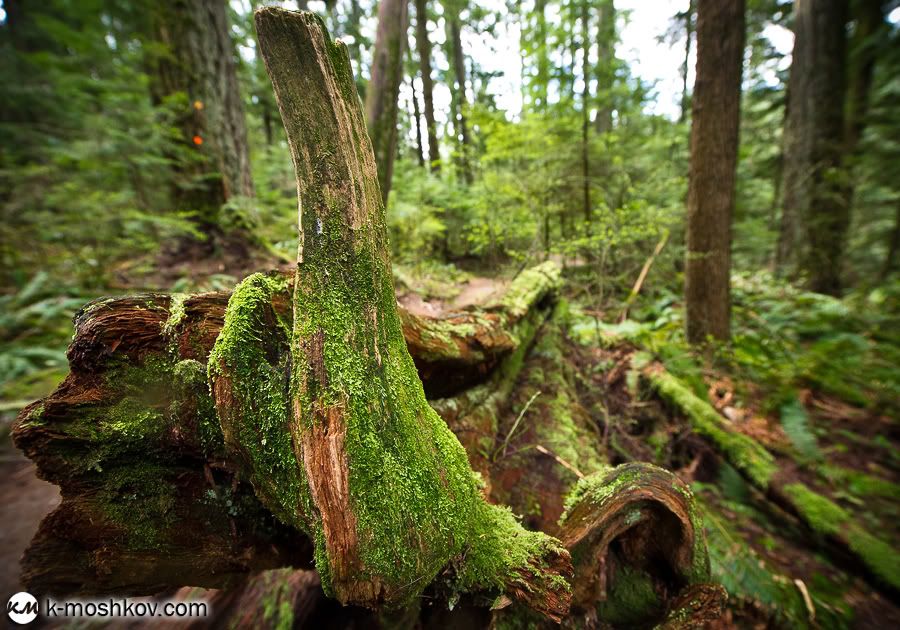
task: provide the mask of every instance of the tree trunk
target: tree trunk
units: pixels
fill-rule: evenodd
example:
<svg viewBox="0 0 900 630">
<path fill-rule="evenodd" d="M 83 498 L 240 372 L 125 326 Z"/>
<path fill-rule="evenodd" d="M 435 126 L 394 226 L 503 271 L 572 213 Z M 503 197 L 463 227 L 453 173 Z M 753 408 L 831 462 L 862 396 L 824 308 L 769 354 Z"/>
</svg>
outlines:
<svg viewBox="0 0 900 630">
<path fill-rule="evenodd" d="M 537 20 L 536 39 L 534 43 L 537 56 L 537 91 L 539 104 L 537 110 L 543 112 L 547 112 L 549 90 L 550 72 L 550 64 L 549 57 L 547 53 L 547 33 L 546 10 L 546 0 L 535 0 L 535 11 L 537 15 Z"/>
<path fill-rule="evenodd" d="M 382 0 L 379 4 L 378 21 L 371 73 L 366 98 L 366 118 L 368 133 L 374 149 L 382 201 L 386 204 L 390 191 L 393 165 L 397 144 L 398 93 L 403 77 L 404 49 L 407 37 L 408 2 L 404 0 Z"/>
<path fill-rule="evenodd" d="M 413 107 L 413 112 L 412 123 L 414 127 L 416 140 L 416 155 L 419 166 L 424 166 L 425 162 L 422 132 L 421 127 L 421 118 L 418 97 L 415 85 L 415 76 L 410 77 L 411 99 Z"/>
<path fill-rule="evenodd" d="M 843 187 L 841 204 L 846 211 L 848 226 L 853 206 L 855 189 L 853 175 L 853 168 L 859 157 L 858 153 L 859 145 L 867 125 L 870 96 L 878 50 L 877 36 L 888 27 L 883 9 L 887 6 L 880 0 L 860 0 L 852 4 L 854 9 L 852 17 L 855 21 L 855 29 L 850 43 L 845 127 L 844 136 L 845 145 L 842 158 L 846 166 L 846 180 Z"/>
<path fill-rule="evenodd" d="M 840 0 L 811 0 L 812 41 L 815 62 L 812 68 L 805 69 L 812 74 L 811 83 L 812 116 L 807 122 L 812 139 L 809 163 L 811 192 L 804 216 L 809 245 L 805 253 L 803 266 L 810 290 L 835 295 L 841 294 L 841 269 L 850 213 L 842 194 L 846 173 L 842 171 L 842 157 L 844 146 L 844 114 L 846 87 L 846 40 L 847 2 Z M 798 8 L 805 9 L 805 3 L 801 0 Z"/>
<path fill-rule="evenodd" d="M 844 0 L 797 0 L 794 10 L 795 43 L 789 85 L 788 119 L 785 131 L 784 198 L 779 260 L 785 265 L 796 259 L 806 276 L 811 290 L 838 295 L 841 290 L 840 272 L 849 220 L 849 209 L 845 204 L 841 155 L 844 147 L 845 64 L 847 4 Z M 798 238 L 803 233 L 807 242 L 800 245 Z"/>
<path fill-rule="evenodd" d="M 222 0 L 170 0 L 154 10 L 154 32 L 156 40 L 165 48 L 165 52 L 150 59 L 151 91 L 157 103 L 176 94 L 188 96 L 178 123 L 184 143 L 199 158 L 179 165 L 174 195 L 177 209 L 197 212 L 197 228 L 214 239 L 222 234 L 219 212 L 222 205 L 235 195 L 252 196 L 253 192 L 243 105 L 238 84 L 234 49 L 230 36 L 226 2 Z"/>
<path fill-rule="evenodd" d="M 737 156 L 745 16 L 743 0 L 699 0 L 697 33 L 698 63 L 693 99 L 691 138 L 691 157 L 688 198 L 687 250 L 685 286 L 687 338 L 692 343 L 702 343 L 708 336 L 727 341 L 730 333 L 730 285 L 731 225 L 735 194 L 735 172 Z"/>
<path fill-rule="evenodd" d="M 682 86 L 681 107 L 679 121 L 681 123 L 686 122 L 690 100 L 688 89 L 688 76 L 690 55 L 693 37 L 695 5 L 696 0 L 689 0 L 687 9 L 683 15 L 685 22 L 685 53 L 681 71 L 682 77 Z"/>
<path fill-rule="evenodd" d="M 461 28 L 459 19 L 450 17 L 449 22 L 449 31 L 452 54 L 452 63 L 455 80 L 455 98 L 457 105 L 457 114 L 458 130 L 454 129 L 461 138 L 460 155 L 460 163 L 463 180 L 468 184 L 472 183 L 473 179 L 470 160 L 470 140 L 467 125 L 467 118 L 466 73 L 464 57 L 461 40 Z"/>
<path fill-rule="evenodd" d="M 440 157 L 433 101 L 433 85 L 431 61 L 431 46 L 428 36 L 428 15 L 427 0 L 416 0 L 416 40 L 419 58 L 423 89 L 424 111 L 428 142 L 428 158 L 431 171 L 437 174 L 440 170 Z"/>
<path fill-rule="evenodd" d="M 583 1 L 581 5 L 582 51 L 582 73 L 584 84 L 582 94 L 582 144 L 581 148 L 582 176 L 582 204 L 586 231 L 590 233 L 592 213 L 590 182 L 590 148 L 589 143 L 590 121 L 590 81 L 591 75 L 589 57 L 590 53 L 589 30 L 589 15 L 587 2 Z"/>
<path fill-rule="evenodd" d="M 599 26 L 598 31 L 598 59 L 596 74 L 598 82 L 596 99 L 598 107 L 595 123 L 595 128 L 598 134 L 606 133 L 612 129 L 613 93 L 615 74 L 616 15 L 614 0 L 603 0 L 598 9 Z"/>
<path fill-rule="evenodd" d="M 890 235 L 888 243 L 888 248 L 882 268 L 880 276 L 882 280 L 887 279 L 898 267 L 898 261 L 900 261 L 900 204 L 898 204 L 893 228 Z"/>
</svg>

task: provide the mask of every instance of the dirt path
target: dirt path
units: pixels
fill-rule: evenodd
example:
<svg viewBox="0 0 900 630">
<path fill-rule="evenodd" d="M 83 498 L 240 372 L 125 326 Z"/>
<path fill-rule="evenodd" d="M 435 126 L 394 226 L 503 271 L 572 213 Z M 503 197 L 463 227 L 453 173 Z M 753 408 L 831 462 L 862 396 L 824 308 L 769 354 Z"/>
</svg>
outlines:
<svg viewBox="0 0 900 630">
<path fill-rule="evenodd" d="M 4 437 L 0 446 L 0 600 L 5 603 L 10 595 L 21 590 L 19 561 L 44 516 L 60 503 L 60 495 L 57 486 L 38 479 L 35 474 L 35 466 L 13 447 L 8 437 Z"/>
</svg>

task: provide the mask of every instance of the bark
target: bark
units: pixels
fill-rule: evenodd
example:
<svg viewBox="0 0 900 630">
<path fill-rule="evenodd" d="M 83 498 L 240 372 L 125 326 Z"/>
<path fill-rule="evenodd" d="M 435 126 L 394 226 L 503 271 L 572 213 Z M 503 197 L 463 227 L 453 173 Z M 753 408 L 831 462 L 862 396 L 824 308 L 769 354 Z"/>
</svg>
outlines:
<svg viewBox="0 0 900 630">
<path fill-rule="evenodd" d="M 598 110 L 595 120 L 595 128 L 598 134 L 605 133 L 612 130 L 613 92 L 615 77 L 616 10 L 614 0 L 607 0 L 600 3 L 598 10 L 599 25 L 598 32 L 598 61 L 596 72 L 598 82 L 597 95 Z"/>
<path fill-rule="evenodd" d="M 688 206 L 687 247 L 685 285 L 687 338 L 692 343 L 702 342 L 709 336 L 727 341 L 730 333 L 730 283 L 731 227 L 735 193 L 735 172 L 737 156 L 745 16 L 743 0 L 700 0 L 697 7 L 698 15 L 697 39 L 698 51 L 697 75 L 693 98 Z"/>
<path fill-rule="evenodd" d="M 884 279 L 888 278 L 892 272 L 898 268 L 898 260 L 900 260 L 900 205 L 898 205 L 895 216 L 894 225 L 889 238 L 888 247 L 881 273 L 881 278 Z"/>
<path fill-rule="evenodd" d="M 160 102 L 176 94 L 184 94 L 188 98 L 179 119 L 179 126 L 184 145 L 197 156 L 187 164 L 179 164 L 174 195 L 175 204 L 179 209 L 197 212 L 197 224 L 200 230 L 209 236 L 218 237 L 221 233 L 219 210 L 224 203 L 236 195 L 253 196 L 245 121 L 227 15 L 227 3 L 222 0 L 171 0 L 154 11 L 154 38 L 165 48 L 165 52 L 148 60 L 151 77 L 151 91 L 156 101 Z"/>
<path fill-rule="evenodd" d="M 643 573 L 655 586 L 654 591 L 675 593 L 686 586 L 708 582 L 710 569 L 702 526 L 690 489 L 672 473 L 648 464 L 627 464 L 589 477 L 579 483 L 570 499 L 570 507 L 562 517 L 560 536 L 575 558 L 577 580 L 573 596 L 573 612 L 591 610 L 598 602 L 602 602 L 599 612 L 604 620 L 616 627 L 660 619 L 665 610 L 665 601 L 636 608 L 618 606 L 616 588 L 628 584 L 629 579 L 619 573 Z"/>
<path fill-rule="evenodd" d="M 849 219 L 849 210 L 845 202 L 841 155 L 844 147 L 844 112 L 846 88 L 845 65 L 847 3 L 839 0 L 801 0 L 794 5 L 795 44 L 789 83 L 788 119 L 785 129 L 784 199 L 778 259 L 783 269 L 796 260 L 805 275 L 811 290 L 838 295 L 841 289 L 840 271 Z"/>
<path fill-rule="evenodd" d="M 812 100 L 812 117 L 807 121 L 812 135 L 809 165 L 811 190 L 808 207 L 804 214 L 806 231 L 809 245 L 803 258 L 803 266 L 810 290 L 835 295 L 841 294 L 841 269 L 850 213 L 842 193 L 846 173 L 842 171 L 845 96 L 846 92 L 846 40 L 847 2 L 833 0 L 812 0 L 812 43 L 815 61 L 814 68 L 808 69 L 812 74 L 809 96 Z"/>
<path fill-rule="evenodd" d="M 397 125 L 399 105 L 398 97 L 400 85 L 403 79 L 403 61 L 407 36 L 408 2 L 404 0 L 383 0 L 379 3 L 378 20 L 371 72 L 371 78 L 366 91 L 366 118 L 368 133 L 374 150 L 382 201 L 386 204 L 390 192 L 394 158 L 397 150 Z"/>
<path fill-rule="evenodd" d="M 424 112 L 428 142 L 428 158 L 431 171 L 437 174 L 440 170 L 440 158 L 433 100 L 433 85 L 431 61 L 431 46 L 428 36 L 428 15 L 427 0 L 416 0 L 416 42 L 418 51 L 423 88 Z"/>
<path fill-rule="evenodd" d="M 472 184 L 473 178 L 470 157 L 471 144 L 467 124 L 467 112 L 468 106 L 466 92 L 466 73 L 464 57 L 461 40 L 461 26 L 458 18 L 451 17 L 448 21 L 450 42 L 452 54 L 452 67 L 455 79 L 454 94 L 457 108 L 455 122 L 455 132 L 461 140 L 459 161 L 461 173 L 464 181 L 468 184 Z"/>
</svg>

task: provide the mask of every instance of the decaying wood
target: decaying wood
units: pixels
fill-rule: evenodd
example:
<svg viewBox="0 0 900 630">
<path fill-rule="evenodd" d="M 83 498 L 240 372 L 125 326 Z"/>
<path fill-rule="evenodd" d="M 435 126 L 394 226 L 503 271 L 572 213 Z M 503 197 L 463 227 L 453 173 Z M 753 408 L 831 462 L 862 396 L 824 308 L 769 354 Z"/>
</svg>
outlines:
<svg viewBox="0 0 900 630">
<path fill-rule="evenodd" d="M 502 591 L 552 618 L 560 618 L 568 607 L 568 554 L 555 539 L 523 530 L 510 514 L 485 502 L 461 444 L 425 400 L 423 387 L 405 345 L 394 293 L 384 209 L 373 155 L 345 44 L 331 41 L 320 19 L 311 14 L 264 8 L 255 14 L 260 47 L 284 123 L 297 177 L 300 235 L 292 333 L 290 446 L 255 459 L 251 476 L 265 475 L 292 457 L 301 465 L 299 494 L 280 492 L 269 507 L 311 533 L 316 543 L 316 561 L 325 589 L 341 602 L 369 606 L 409 603 L 446 568 L 459 591 Z M 253 439 L 245 418 L 243 435 Z"/>
<path fill-rule="evenodd" d="M 615 583 L 615 572 L 623 567 L 647 573 L 660 593 L 675 593 L 686 585 L 709 581 L 709 565 L 702 528 L 696 514 L 690 489 L 672 473 L 648 464 L 625 464 L 605 473 L 600 473 L 579 485 L 576 496 L 563 518 L 559 535 L 573 555 L 577 579 L 574 583 L 573 609 L 589 610 L 607 598 L 607 586 Z"/>
</svg>

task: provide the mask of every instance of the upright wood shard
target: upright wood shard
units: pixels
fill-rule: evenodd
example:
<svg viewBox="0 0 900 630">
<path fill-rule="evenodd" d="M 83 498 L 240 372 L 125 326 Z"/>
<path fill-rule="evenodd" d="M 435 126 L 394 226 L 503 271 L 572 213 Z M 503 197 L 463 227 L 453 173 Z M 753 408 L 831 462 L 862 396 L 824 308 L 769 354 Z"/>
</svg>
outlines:
<svg viewBox="0 0 900 630">
<path fill-rule="evenodd" d="M 345 45 L 331 41 L 321 21 L 313 15 L 265 7 L 255 14 L 261 51 L 274 86 L 298 179 L 300 246 L 294 296 L 291 389 L 293 415 L 289 423 L 295 459 L 302 464 L 306 482 L 303 496 L 269 509 L 301 521 L 316 543 L 316 565 L 326 590 L 343 602 L 374 606 L 386 603 L 401 604 L 418 595 L 444 569 L 450 568 L 456 590 L 505 592 L 556 619 L 568 608 L 568 584 L 559 577 L 570 569 L 568 554 L 555 539 L 523 530 L 508 511 L 485 503 L 463 447 L 428 403 L 404 340 L 394 294 L 384 213 L 375 164 Z"/>
</svg>

